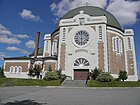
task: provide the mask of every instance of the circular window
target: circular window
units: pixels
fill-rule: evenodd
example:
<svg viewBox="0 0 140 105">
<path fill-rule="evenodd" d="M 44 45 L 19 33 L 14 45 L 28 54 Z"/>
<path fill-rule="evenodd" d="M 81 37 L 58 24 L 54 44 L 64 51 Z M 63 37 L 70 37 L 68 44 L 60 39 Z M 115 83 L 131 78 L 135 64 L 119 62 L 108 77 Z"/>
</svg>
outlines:
<svg viewBox="0 0 140 105">
<path fill-rule="evenodd" d="M 75 36 L 74 39 L 75 43 L 78 45 L 83 46 L 87 44 L 89 40 L 89 34 L 85 31 L 78 31 Z"/>
</svg>

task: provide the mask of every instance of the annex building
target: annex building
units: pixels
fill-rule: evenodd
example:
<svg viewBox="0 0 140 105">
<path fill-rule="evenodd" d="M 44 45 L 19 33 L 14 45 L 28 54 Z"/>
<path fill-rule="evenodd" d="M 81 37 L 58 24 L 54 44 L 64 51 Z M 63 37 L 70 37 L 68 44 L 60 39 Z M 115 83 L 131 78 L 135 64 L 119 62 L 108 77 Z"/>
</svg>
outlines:
<svg viewBox="0 0 140 105">
<path fill-rule="evenodd" d="M 115 17 L 110 13 L 98 7 L 90 6 L 83 6 L 70 11 L 61 18 L 56 28 L 52 34 L 44 34 L 44 45 L 42 48 L 38 48 L 39 38 L 39 33 L 37 33 L 37 38 L 35 51 L 31 55 L 22 57 L 4 58 L 4 72 L 6 77 L 11 78 L 29 78 L 27 74 L 30 67 L 35 64 L 42 64 L 42 70 L 41 75 L 44 76 L 51 66 L 51 70 L 62 70 L 62 73 L 68 75 L 73 80 L 83 80 L 87 78 L 88 73 L 96 67 L 105 72 L 110 72 L 113 76 L 117 78 L 120 70 L 126 70 L 128 74 L 128 81 L 134 81 L 138 80 L 136 61 L 135 49 L 134 40 L 134 31 L 131 29 L 122 29 L 119 23 Z"/>
</svg>

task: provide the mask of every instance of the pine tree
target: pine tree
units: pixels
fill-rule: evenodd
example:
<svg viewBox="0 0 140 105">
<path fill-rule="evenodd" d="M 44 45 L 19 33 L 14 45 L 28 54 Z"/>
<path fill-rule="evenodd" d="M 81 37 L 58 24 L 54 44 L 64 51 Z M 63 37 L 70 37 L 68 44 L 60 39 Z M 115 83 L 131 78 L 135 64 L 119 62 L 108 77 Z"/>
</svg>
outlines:
<svg viewBox="0 0 140 105">
<path fill-rule="evenodd" d="M 128 77 L 127 72 L 125 71 L 120 71 L 119 74 L 118 78 L 122 80 L 123 81 L 127 79 Z"/>
</svg>

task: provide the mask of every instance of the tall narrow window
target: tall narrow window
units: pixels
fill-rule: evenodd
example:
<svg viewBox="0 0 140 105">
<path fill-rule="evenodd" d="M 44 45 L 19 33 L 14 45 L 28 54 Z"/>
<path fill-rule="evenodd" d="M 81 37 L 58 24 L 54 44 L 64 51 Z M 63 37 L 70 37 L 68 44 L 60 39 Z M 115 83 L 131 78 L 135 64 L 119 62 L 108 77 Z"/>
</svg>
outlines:
<svg viewBox="0 0 140 105">
<path fill-rule="evenodd" d="M 48 45 L 49 41 L 46 41 L 46 51 L 48 51 Z"/>
<path fill-rule="evenodd" d="M 65 42 L 65 38 L 66 28 L 63 28 L 63 34 L 62 41 Z"/>
<path fill-rule="evenodd" d="M 15 73 L 17 73 L 17 66 L 15 66 L 14 74 Z"/>
<path fill-rule="evenodd" d="M 122 41 L 123 40 L 119 39 L 119 50 L 122 54 Z"/>
<path fill-rule="evenodd" d="M 119 39 L 118 37 L 116 41 L 117 47 L 117 53 L 119 53 Z"/>
<path fill-rule="evenodd" d="M 113 37 L 112 42 L 113 51 L 116 51 L 116 39 L 117 38 Z"/>
<path fill-rule="evenodd" d="M 99 26 L 99 40 L 102 40 L 102 28 L 103 27 Z"/>
<path fill-rule="evenodd" d="M 131 47 L 131 42 L 129 37 L 128 39 L 128 48 L 130 51 Z"/>
</svg>

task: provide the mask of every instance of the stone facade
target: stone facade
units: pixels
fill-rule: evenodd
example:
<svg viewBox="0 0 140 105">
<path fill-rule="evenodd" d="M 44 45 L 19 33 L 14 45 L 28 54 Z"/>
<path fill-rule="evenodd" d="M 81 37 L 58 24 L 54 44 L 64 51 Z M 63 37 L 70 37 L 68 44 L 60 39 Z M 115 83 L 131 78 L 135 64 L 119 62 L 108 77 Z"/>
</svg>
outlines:
<svg viewBox="0 0 140 105">
<path fill-rule="evenodd" d="M 65 59 L 66 47 L 65 43 L 62 43 L 61 45 L 60 58 L 60 68 L 61 70 L 65 70 Z"/>
<path fill-rule="evenodd" d="M 127 58 L 128 70 L 128 75 L 134 75 L 134 65 L 133 52 L 131 51 L 127 51 Z"/>
<path fill-rule="evenodd" d="M 100 70 L 104 71 L 105 70 L 104 65 L 104 43 L 103 42 L 99 42 L 98 45 L 98 66 Z"/>
</svg>

